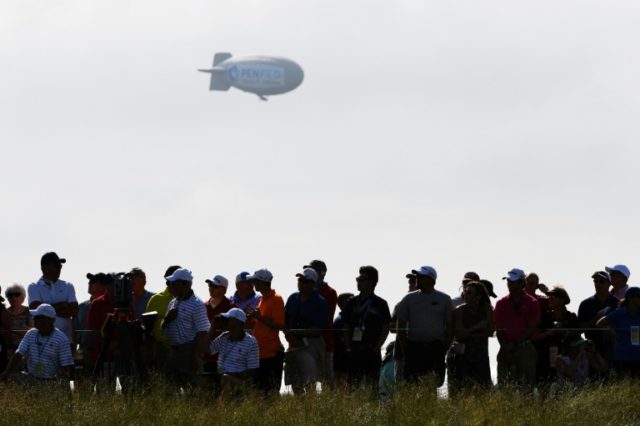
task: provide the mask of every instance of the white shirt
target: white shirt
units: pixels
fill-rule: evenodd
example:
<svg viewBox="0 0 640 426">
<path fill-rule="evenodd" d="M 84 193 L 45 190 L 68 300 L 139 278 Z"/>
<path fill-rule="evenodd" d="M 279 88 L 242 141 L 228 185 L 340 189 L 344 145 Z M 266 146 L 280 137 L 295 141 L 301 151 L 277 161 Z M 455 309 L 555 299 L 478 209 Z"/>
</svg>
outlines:
<svg viewBox="0 0 640 426">
<path fill-rule="evenodd" d="M 62 367 L 72 366 L 74 363 L 72 356 L 70 343 L 65 334 L 58 329 L 54 328 L 51 334 L 47 336 L 41 335 L 37 329 L 33 328 L 26 333 L 17 350 L 27 361 L 27 368 L 30 375 L 37 378 L 44 379 L 48 379 L 57 378 L 60 374 Z"/>
<path fill-rule="evenodd" d="M 33 283 L 28 286 L 28 301 L 29 305 L 34 302 L 46 303 L 52 305 L 62 302 L 73 303 L 77 303 L 75 290 L 72 284 L 62 280 L 58 280 L 52 284 L 48 284 L 42 276 L 36 283 Z M 72 341 L 73 325 L 71 318 L 56 317 L 54 326 L 64 332 L 70 341 Z"/>
<path fill-rule="evenodd" d="M 243 339 L 238 341 L 233 341 L 229 339 L 229 332 L 225 332 L 218 337 L 211 343 L 210 348 L 213 354 L 218 353 L 218 357 L 217 366 L 218 372 L 227 373 L 238 373 L 253 369 L 259 368 L 259 349 L 257 341 L 254 336 L 246 333 Z"/>
<path fill-rule="evenodd" d="M 176 308 L 178 312 L 176 318 L 167 325 L 164 330 L 164 334 L 167 338 L 169 345 L 174 346 L 193 342 L 198 332 L 208 332 L 210 327 L 210 323 L 207 316 L 204 303 L 196 296 L 193 293 L 190 298 L 183 300 L 173 299 L 169 304 L 167 310 L 167 314 L 171 309 Z"/>
</svg>

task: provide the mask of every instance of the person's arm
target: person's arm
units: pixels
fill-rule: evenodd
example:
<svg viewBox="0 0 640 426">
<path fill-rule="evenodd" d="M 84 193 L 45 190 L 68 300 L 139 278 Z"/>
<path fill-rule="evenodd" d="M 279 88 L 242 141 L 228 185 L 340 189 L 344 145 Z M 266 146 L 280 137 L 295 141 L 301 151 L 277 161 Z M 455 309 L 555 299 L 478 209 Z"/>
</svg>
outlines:
<svg viewBox="0 0 640 426">
<path fill-rule="evenodd" d="M 52 305 L 56 311 L 57 316 L 64 318 L 69 318 L 77 315 L 78 311 L 78 302 L 59 302 Z"/>
<path fill-rule="evenodd" d="M 208 353 L 209 351 L 209 346 L 208 344 L 209 340 L 207 336 L 207 332 L 203 331 L 202 332 L 198 332 L 196 333 L 195 342 L 195 348 L 196 354 L 201 354 Z"/>
<path fill-rule="evenodd" d="M 15 352 L 11 358 L 6 368 L 0 375 L 0 382 L 6 381 L 7 377 L 12 373 L 15 372 L 22 363 L 23 357 L 19 352 Z"/>
<path fill-rule="evenodd" d="M 8 312 L 4 307 L 0 307 L 0 337 L 3 337 L 10 338 L 12 332 L 11 332 L 9 324 L 10 324 L 10 320 Z"/>
</svg>

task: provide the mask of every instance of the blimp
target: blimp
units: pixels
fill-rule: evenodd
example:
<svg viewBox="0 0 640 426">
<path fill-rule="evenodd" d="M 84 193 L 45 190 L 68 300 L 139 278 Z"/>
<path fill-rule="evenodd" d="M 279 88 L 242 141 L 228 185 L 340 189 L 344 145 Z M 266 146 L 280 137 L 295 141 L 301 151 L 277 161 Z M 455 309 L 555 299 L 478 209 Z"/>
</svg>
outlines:
<svg viewBox="0 0 640 426">
<path fill-rule="evenodd" d="M 232 57 L 232 53 L 224 52 L 218 52 L 214 56 L 212 69 L 198 69 L 198 71 L 211 74 L 209 90 L 214 91 L 227 91 L 231 86 L 243 91 L 255 94 L 262 100 L 267 100 L 267 96 L 283 94 L 292 91 L 300 85 L 304 78 L 304 73 L 301 67 L 295 62 L 287 58 L 268 56 L 258 56 Z"/>
</svg>

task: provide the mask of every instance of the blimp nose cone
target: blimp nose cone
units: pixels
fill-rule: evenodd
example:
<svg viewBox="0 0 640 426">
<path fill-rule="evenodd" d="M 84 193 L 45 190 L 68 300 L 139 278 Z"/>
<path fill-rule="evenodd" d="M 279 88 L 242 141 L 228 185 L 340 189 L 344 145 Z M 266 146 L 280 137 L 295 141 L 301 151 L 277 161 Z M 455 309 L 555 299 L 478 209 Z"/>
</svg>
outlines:
<svg viewBox="0 0 640 426">
<path fill-rule="evenodd" d="M 292 90 L 299 86 L 303 82 L 304 78 L 304 72 L 300 66 L 295 64 L 291 68 L 289 73 L 287 75 L 287 86 L 291 88 L 290 90 Z"/>
</svg>

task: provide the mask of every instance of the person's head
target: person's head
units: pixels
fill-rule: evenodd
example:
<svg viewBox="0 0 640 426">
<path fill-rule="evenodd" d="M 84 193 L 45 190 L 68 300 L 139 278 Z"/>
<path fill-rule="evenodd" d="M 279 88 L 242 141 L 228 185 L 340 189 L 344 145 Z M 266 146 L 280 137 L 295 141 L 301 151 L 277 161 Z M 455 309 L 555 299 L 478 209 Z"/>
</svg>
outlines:
<svg viewBox="0 0 640 426">
<path fill-rule="evenodd" d="M 575 359 L 578 355 L 583 346 L 591 344 L 590 342 L 578 336 L 567 341 L 565 344 L 568 354 L 570 358 Z"/>
<path fill-rule="evenodd" d="M 221 299 L 225 296 L 228 286 L 228 281 L 225 277 L 220 275 L 216 275 L 211 279 L 204 280 L 208 285 L 208 289 L 210 297 L 214 299 Z"/>
<path fill-rule="evenodd" d="M 315 289 L 317 284 L 317 274 L 315 270 L 311 268 L 306 268 L 300 273 L 296 274 L 297 279 L 298 291 L 303 294 L 308 294 L 312 293 Z"/>
<path fill-rule="evenodd" d="M 539 278 L 539 276 L 534 272 L 530 272 L 532 273 L 527 274 L 525 278 L 525 291 L 530 294 L 535 294 L 535 293 L 538 288 L 540 283 Z"/>
<path fill-rule="evenodd" d="M 178 298 L 182 298 L 190 294 L 193 278 L 191 271 L 185 268 L 180 268 L 175 270 L 172 275 L 165 278 L 169 283 L 169 291 L 174 297 Z"/>
<path fill-rule="evenodd" d="M 271 289 L 271 283 L 273 279 L 272 273 L 267 269 L 262 269 L 255 271 L 253 275 L 252 275 L 247 278 L 252 281 L 254 286 L 256 290 L 262 294 L 268 293 Z"/>
<path fill-rule="evenodd" d="M 508 288 L 510 295 L 520 295 L 524 291 L 525 285 L 525 274 L 523 270 L 516 268 L 512 268 L 504 278 L 502 279 L 507 281 Z"/>
<path fill-rule="evenodd" d="M 611 278 L 606 271 L 596 271 L 592 276 L 593 281 L 596 294 L 603 295 L 608 295 L 611 284 Z"/>
<path fill-rule="evenodd" d="M 488 295 L 493 298 L 497 298 L 497 296 L 494 292 L 494 288 L 492 283 L 490 281 L 483 279 L 479 281 L 485 288 Z"/>
<path fill-rule="evenodd" d="M 249 278 L 251 273 L 244 271 L 237 275 L 235 280 L 237 293 L 240 298 L 245 298 L 249 296 L 254 290 L 254 286 L 253 282 Z"/>
<path fill-rule="evenodd" d="M 611 283 L 614 289 L 622 288 L 627 285 L 627 282 L 630 276 L 630 271 L 628 267 L 624 265 L 621 264 L 610 267 L 605 267 L 605 271 L 609 273 L 611 279 Z"/>
<path fill-rule="evenodd" d="M 625 296 L 620 302 L 620 307 L 628 307 L 636 311 L 640 310 L 640 287 L 629 287 L 625 292 Z"/>
<path fill-rule="evenodd" d="M 544 293 L 548 296 L 551 309 L 561 309 L 570 303 L 570 299 L 569 295 L 565 289 L 561 286 L 553 286 L 552 289 Z"/>
<path fill-rule="evenodd" d="M 470 271 L 464 274 L 462 281 L 462 284 L 464 287 L 467 283 L 472 282 L 478 282 L 480 279 L 479 275 L 476 272 Z"/>
<path fill-rule="evenodd" d="M 54 323 L 56 316 L 55 309 L 51 305 L 47 304 L 40 304 L 36 309 L 30 311 L 33 318 L 34 323 L 34 327 L 38 330 L 40 334 L 45 335 L 49 335 L 53 331 Z"/>
<path fill-rule="evenodd" d="M 26 291 L 24 287 L 19 284 L 15 283 L 6 288 L 5 292 L 5 296 L 9 303 L 11 307 L 17 307 L 21 306 L 24 302 L 26 297 Z"/>
<path fill-rule="evenodd" d="M 338 295 L 337 300 L 337 304 L 340 310 L 342 311 L 345 307 L 348 300 L 355 296 L 354 295 L 353 293 L 342 293 Z"/>
<path fill-rule="evenodd" d="M 411 271 L 416 277 L 416 285 L 419 290 L 424 291 L 432 291 L 436 283 L 437 277 L 437 272 L 433 267 L 429 266 L 421 266 L 420 268 Z"/>
<path fill-rule="evenodd" d="M 319 284 L 323 283 L 327 272 L 327 267 L 324 261 L 315 259 L 317 260 L 312 260 L 308 265 L 304 265 L 302 269 L 310 268 L 314 269 L 317 273 L 318 277 L 317 283 Z"/>
<path fill-rule="evenodd" d="M 465 284 L 463 292 L 464 302 L 470 305 L 478 305 L 483 306 L 490 305 L 490 300 L 485 287 L 481 283 L 477 281 L 470 281 Z"/>
<path fill-rule="evenodd" d="M 165 282 L 168 287 L 170 283 L 170 282 L 166 280 L 167 278 L 168 277 L 172 275 L 175 271 L 181 268 L 181 266 L 177 265 L 173 265 L 168 267 L 164 274 Z"/>
<path fill-rule="evenodd" d="M 359 274 L 356 278 L 358 292 L 371 293 L 374 291 L 376 286 L 378 282 L 379 276 L 377 269 L 375 267 L 368 265 L 359 267 Z"/>
<path fill-rule="evenodd" d="M 94 274 L 90 273 L 87 273 L 86 276 L 88 280 L 88 293 L 90 294 L 90 298 L 93 299 L 105 293 L 107 285 L 107 278 L 106 274 L 102 273 L 98 273 Z"/>
<path fill-rule="evenodd" d="M 134 297 L 138 298 L 143 296 L 145 290 L 146 280 L 146 273 L 141 269 L 136 267 L 131 270 L 128 274 L 131 280 L 132 288 L 132 292 Z"/>
<path fill-rule="evenodd" d="M 49 252 L 44 254 L 41 258 L 41 269 L 44 279 L 51 282 L 56 282 L 59 278 L 61 273 L 62 265 L 66 263 L 66 259 L 60 257 L 54 252 Z"/>
<path fill-rule="evenodd" d="M 406 274 L 406 276 L 408 282 L 408 291 L 411 292 L 416 290 L 417 288 L 417 284 L 416 275 L 412 273 Z"/>
<path fill-rule="evenodd" d="M 236 308 L 232 308 L 227 312 L 220 315 L 222 318 L 226 319 L 226 329 L 232 333 L 242 331 L 244 330 L 245 324 L 247 319 L 246 315 L 242 309 Z"/>
</svg>

